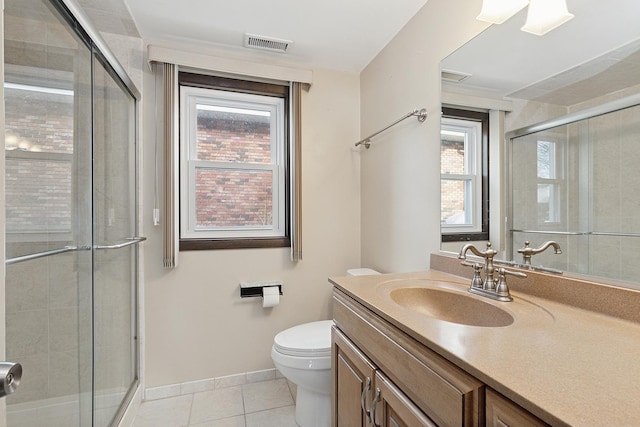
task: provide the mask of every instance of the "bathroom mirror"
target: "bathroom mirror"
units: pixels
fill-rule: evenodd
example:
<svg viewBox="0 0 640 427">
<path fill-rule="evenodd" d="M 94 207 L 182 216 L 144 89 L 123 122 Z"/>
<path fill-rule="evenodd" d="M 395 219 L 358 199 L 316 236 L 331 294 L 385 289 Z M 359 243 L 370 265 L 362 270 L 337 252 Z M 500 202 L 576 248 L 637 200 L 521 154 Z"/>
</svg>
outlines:
<svg viewBox="0 0 640 427">
<path fill-rule="evenodd" d="M 640 201 L 635 182 L 640 183 L 640 157 L 636 142 L 640 136 L 640 107 L 632 107 L 559 126 L 553 126 L 506 141 L 503 153 L 490 152 L 490 163 L 504 155 L 504 181 L 501 192 L 491 193 L 490 209 L 499 209 L 502 202 L 507 219 L 501 241 L 493 244 L 501 246 L 500 257 L 522 263 L 522 257 L 517 251 L 528 240 L 533 248 L 552 239 L 561 244 L 563 254 L 557 255 L 550 249 L 532 257 L 532 264 L 590 276 L 640 284 L 632 259 L 640 258 L 640 219 L 636 219 Z M 502 126 L 505 134 L 513 137 L 513 131 L 576 114 L 581 111 L 594 111 L 610 102 L 640 94 L 640 27 L 633 22 L 640 10 L 636 1 L 567 0 L 567 5 L 575 18 L 541 37 L 520 31 L 526 19 L 526 8 L 502 25 L 493 25 L 442 61 L 443 105 L 505 111 L 503 123 L 491 123 L 491 129 Z M 442 250 L 455 251 L 464 243 L 443 243 Z M 502 201 L 495 193 L 504 195 Z"/>
</svg>

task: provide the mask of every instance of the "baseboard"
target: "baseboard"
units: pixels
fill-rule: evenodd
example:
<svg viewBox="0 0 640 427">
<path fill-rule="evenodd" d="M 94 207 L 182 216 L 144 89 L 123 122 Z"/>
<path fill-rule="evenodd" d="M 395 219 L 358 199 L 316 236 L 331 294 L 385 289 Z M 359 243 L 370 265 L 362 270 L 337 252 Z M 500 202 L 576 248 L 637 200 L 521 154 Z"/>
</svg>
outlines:
<svg viewBox="0 0 640 427">
<path fill-rule="evenodd" d="M 262 370 L 199 380 L 175 384 L 166 385 L 148 388 L 144 389 L 144 395 L 143 400 L 148 401 L 188 394 L 241 385 L 245 384 L 272 380 L 284 377 L 274 368 L 270 369 Z"/>
</svg>

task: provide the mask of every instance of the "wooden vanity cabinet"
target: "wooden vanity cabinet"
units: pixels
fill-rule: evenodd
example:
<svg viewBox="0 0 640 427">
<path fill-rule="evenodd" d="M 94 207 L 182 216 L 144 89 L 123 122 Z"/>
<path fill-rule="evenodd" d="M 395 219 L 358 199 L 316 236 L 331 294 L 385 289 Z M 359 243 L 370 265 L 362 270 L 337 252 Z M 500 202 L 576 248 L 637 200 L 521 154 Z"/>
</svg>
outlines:
<svg viewBox="0 0 640 427">
<path fill-rule="evenodd" d="M 370 424 L 368 419 L 371 402 L 371 392 L 375 378 L 375 366 L 341 333 L 333 326 L 332 331 L 332 341 L 333 345 L 332 358 L 333 376 L 332 383 L 333 387 L 332 394 L 332 426 L 337 427 L 366 427 Z"/>
<path fill-rule="evenodd" d="M 333 413 L 333 426 L 340 427 L 367 427 L 371 425 L 383 427 L 436 427 L 420 409 L 415 406 L 407 397 L 380 372 L 376 368 L 370 360 L 365 356 L 338 330 L 334 327 L 332 331 L 334 376 L 332 397 Z M 375 417 L 369 414 L 375 409 Z"/>
<path fill-rule="evenodd" d="M 400 427 L 404 426 L 477 427 L 484 425 L 484 385 L 476 379 L 373 313 L 335 288 L 334 293 L 334 320 L 336 324 L 333 333 L 333 427 L 367 426 L 367 411 L 371 409 L 379 389 L 379 400 L 376 404 L 375 426 Z M 371 378 L 371 388 L 367 389 L 367 378 Z"/>
<path fill-rule="evenodd" d="M 486 427 L 548 427 L 549 425 L 498 393 L 488 387 L 486 390 Z"/>
<path fill-rule="evenodd" d="M 338 289 L 334 289 L 333 302 L 335 325 L 332 329 L 333 357 L 332 423 L 333 427 L 496 427 L 549 427 L 546 423 L 423 345 Z"/>
</svg>

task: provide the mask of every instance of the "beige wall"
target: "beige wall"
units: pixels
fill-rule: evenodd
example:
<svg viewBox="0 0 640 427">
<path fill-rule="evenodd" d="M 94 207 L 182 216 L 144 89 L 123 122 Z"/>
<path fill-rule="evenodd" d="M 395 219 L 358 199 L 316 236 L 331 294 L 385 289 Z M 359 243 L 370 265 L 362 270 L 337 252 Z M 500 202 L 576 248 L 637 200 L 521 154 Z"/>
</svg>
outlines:
<svg viewBox="0 0 640 427">
<path fill-rule="evenodd" d="M 159 227 L 153 227 L 151 220 L 154 172 L 153 127 L 156 123 L 151 106 L 144 111 L 144 233 L 149 239 L 144 245 L 144 275 L 145 333 L 143 337 L 145 386 L 152 387 L 272 368 L 270 352 L 274 335 L 285 328 L 304 322 L 331 318 L 330 300 L 331 288 L 326 279 L 332 275 L 343 275 L 347 268 L 360 266 L 360 221 L 359 154 L 351 148 L 359 136 L 359 78 L 358 74 L 315 69 L 314 83 L 308 92 L 303 92 L 303 238 L 304 260 L 296 264 L 289 261 L 289 249 L 222 250 L 181 252 L 178 267 L 172 271 L 162 268 L 161 236 Z M 239 281 L 284 280 L 284 286 L 280 304 L 272 309 L 263 309 L 259 298 L 239 299 Z M 144 100 L 153 105 L 154 76 L 147 70 L 144 76 Z"/>
<path fill-rule="evenodd" d="M 438 251 L 440 244 L 440 192 L 439 169 L 440 146 L 439 139 L 440 115 L 440 60 L 484 29 L 487 25 L 475 20 L 481 6 L 481 0 L 430 0 L 366 68 L 361 75 L 361 130 L 364 137 L 415 108 L 426 108 L 429 116 L 421 125 L 414 119 L 409 119 L 373 140 L 371 148 L 362 154 L 362 248 L 363 264 L 387 272 L 422 270 L 428 268 L 430 252 Z"/>
</svg>

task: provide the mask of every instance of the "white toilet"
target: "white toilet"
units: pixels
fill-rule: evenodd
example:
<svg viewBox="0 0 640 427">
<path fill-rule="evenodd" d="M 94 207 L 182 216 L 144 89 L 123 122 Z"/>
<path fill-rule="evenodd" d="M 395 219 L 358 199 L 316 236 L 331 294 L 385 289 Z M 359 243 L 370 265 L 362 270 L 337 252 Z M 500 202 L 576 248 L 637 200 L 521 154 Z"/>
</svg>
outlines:
<svg viewBox="0 0 640 427">
<path fill-rule="evenodd" d="M 274 364 L 283 376 L 297 385 L 295 418 L 297 423 L 300 427 L 329 427 L 331 423 L 331 332 L 332 320 L 326 320 L 307 323 L 295 326 L 279 333 L 275 336 L 271 354 Z M 348 276 L 380 274 L 367 268 L 347 270 Z"/>
</svg>

